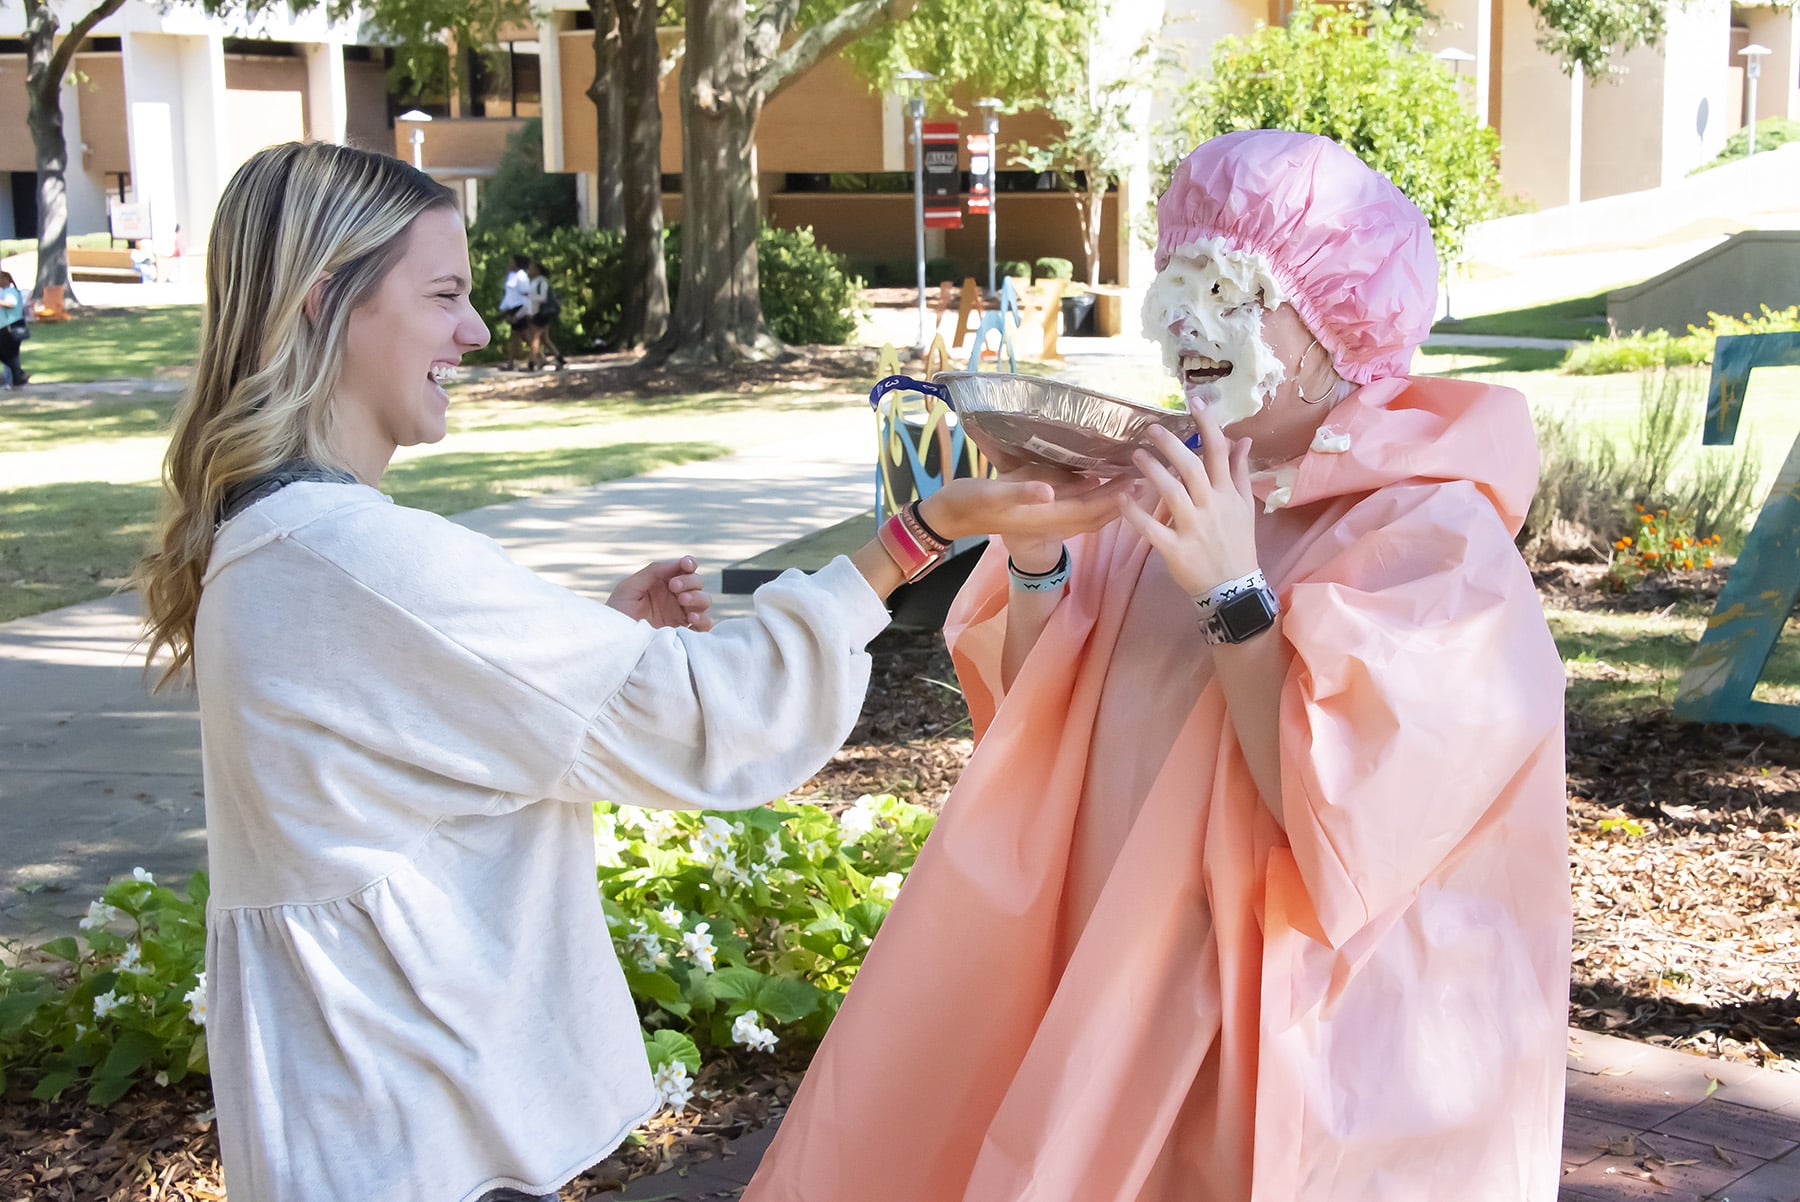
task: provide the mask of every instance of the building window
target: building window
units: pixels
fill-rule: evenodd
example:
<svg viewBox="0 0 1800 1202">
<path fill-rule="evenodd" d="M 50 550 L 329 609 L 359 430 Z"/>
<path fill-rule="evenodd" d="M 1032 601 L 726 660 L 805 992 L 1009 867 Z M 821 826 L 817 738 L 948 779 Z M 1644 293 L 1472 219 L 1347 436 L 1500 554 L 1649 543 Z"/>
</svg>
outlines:
<svg viewBox="0 0 1800 1202">
<path fill-rule="evenodd" d="M 471 115 L 493 118 L 538 117 L 542 112 L 539 48 L 537 41 L 507 42 L 467 56 Z"/>
</svg>

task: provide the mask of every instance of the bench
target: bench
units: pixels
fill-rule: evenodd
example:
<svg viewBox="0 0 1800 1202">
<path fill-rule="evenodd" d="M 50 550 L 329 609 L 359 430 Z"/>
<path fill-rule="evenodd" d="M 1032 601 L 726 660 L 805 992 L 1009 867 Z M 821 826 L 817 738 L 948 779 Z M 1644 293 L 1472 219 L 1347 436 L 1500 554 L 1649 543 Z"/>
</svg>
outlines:
<svg viewBox="0 0 1800 1202">
<path fill-rule="evenodd" d="M 143 278 L 138 268 L 132 261 L 132 253 L 129 249 L 73 248 L 67 250 L 67 257 L 70 279 L 98 282 L 129 283 L 141 283 Z"/>
</svg>

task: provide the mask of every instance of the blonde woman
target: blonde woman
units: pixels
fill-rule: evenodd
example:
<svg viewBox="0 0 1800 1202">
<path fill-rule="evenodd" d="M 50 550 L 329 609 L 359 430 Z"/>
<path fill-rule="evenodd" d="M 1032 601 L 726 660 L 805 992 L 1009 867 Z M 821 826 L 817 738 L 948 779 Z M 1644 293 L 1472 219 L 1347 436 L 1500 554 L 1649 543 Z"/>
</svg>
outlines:
<svg viewBox="0 0 1800 1202">
<path fill-rule="evenodd" d="M 225 189 L 210 240 L 205 317 L 194 383 L 175 414 L 160 542 L 139 569 L 152 655 L 168 657 L 165 681 L 190 674 L 199 691 L 211 874 L 206 969 L 209 1056 L 232 1202 L 454 1202 L 547 1195 L 609 1152 L 656 1104 L 634 1011 L 612 948 L 593 878 L 591 801 L 720 808 L 754 806 L 808 777 L 849 731 L 867 683 L 865 644 L 885 623 L 884 595 L 932 564 L 936 540 L 993 528 L 1027 536 L 1106 521 L 1117 502 L 1105 489 L 1055 498 L 1046 484 L 959 481 L 811 578 L 793 572 L 759 593 L 754 616 L 713 626 L 692 559 L 658 563 L 626 580 L 604 605 L 560 589 L 512 563 L 495 543 L 441 518 L 394 504 L 377 489 L 395 448 L 442 439 L 448 402 L 438 376 L 489 337 L 471 302 L 467 242 L 447 190 L 398 160 L 339 146 L 286 144 L 254 155 Z"/>
</svg>

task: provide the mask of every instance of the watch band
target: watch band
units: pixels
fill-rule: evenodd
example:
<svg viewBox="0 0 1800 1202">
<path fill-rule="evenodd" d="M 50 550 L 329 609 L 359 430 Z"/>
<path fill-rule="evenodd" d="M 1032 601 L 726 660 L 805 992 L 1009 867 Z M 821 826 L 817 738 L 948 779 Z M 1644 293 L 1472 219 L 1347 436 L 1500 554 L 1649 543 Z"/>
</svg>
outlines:
<svg viewBox="0 0 1800 1202">
<path fill-rule="evenodd" d="M 1259 569 L 1242 577 L 1220 584 L 1201 596 L 1194 598 L 1201 620 L 1202 633 L 1209 644 L 1216 645 L 1240 643 L 1272 627 L 1280 611 L 1278 598 L 1268 587 L 1263 572 Z"/>
<path fill-rule="evenodd" d="M 1008 560 L 1009 576 L 1014 584 L 1025 591 L 1036 592 L 1049 592 L 1061 587 L 1068 581 L 1071 573 L 1071 559 L 1066 545 L 1062 548 L 1058 563 L 1047 573 L 1027 573 L 1018 568 L 1009 555 Z"/>
</svg>

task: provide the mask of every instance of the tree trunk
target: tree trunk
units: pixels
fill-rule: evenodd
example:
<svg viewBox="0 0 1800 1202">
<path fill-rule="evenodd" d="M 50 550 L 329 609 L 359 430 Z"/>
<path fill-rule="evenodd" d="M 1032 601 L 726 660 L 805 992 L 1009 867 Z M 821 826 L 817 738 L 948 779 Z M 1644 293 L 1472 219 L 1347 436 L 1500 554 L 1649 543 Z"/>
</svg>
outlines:
<svg viewBox="0 0 1800 1202">
<path fill-rule="evenodd" d="M 612 0 L 588 0 L 594 26 L 595 74 L 586 93 L 596 108 L 597 154 L 595 210 L 597 227 L 618 232 L 626 227 L 623 198 L 624 117 L 624 86 L 618 14 Z"/>
<path fill-rule="evenodd" d="M 744 0 L 689 0 L 687 11 L 687 49 L 682 63 L 683 171 L 682 265 L 675 311 L 668 332 L 647 357 L 653 364 L 667 361 L 730 364 L 776 357 L 785 350 L 765 326 L 760 304 L 756 238 L 760 230 L 754 137 L 765 97 L 750 76 Z"/>
<path fill-rule="evenodd" d="M 29 100 L 28 123 L 35 149 L 38 214 L 36 276 L 32 291 L 32 301 L 41 301 L 48 286 L 68 284 L 67 249 L 67 193 L 65 177 L 68 160 L 60 98 L 61 73 L 52 69 L 58 20 L 48 4 L 27 1 L 27 88 Z"/>
<path fill-rule="evenodd" d="M 1087 174 L 1087 190 L 1082 194 L 1086 202 L 1078 205 L 1082 226 L 1082 232 L 1089 287 L 1099 285 L 1101 231 L 1103 216 L 1104 201 L 1107 189 L 1106 176 L 1091 169 Z"/>
<path fill-rule="evenodd" d="M 616 0 L 620 44 L 623 208 L 624 230 L 622 265 L 625 284 L 623 311 L 615 339 L 623 347 L 652 344 L 664 337 L 668 327 L 668 294 L 664 249 L 661 176 L 662 122 L 658 94 L 661 75 L 657 0 Z"/>
</svg>

